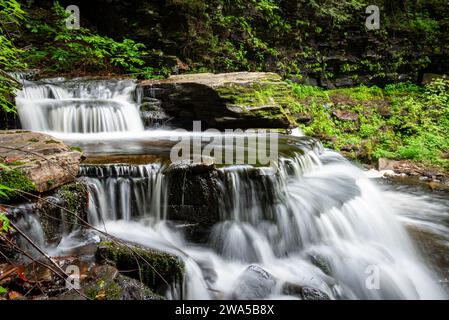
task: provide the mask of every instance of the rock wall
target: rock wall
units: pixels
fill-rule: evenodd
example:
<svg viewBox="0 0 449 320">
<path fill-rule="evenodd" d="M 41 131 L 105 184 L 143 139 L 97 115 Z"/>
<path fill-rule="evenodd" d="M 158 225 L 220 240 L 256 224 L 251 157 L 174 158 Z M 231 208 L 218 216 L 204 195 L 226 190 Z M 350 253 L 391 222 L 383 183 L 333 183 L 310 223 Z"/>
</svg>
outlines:
<svg viewBox="0 0 449 320">
<path fill-rule="evenodd" d="M 101 33 L 119 39 L 126 37 L 142 42 L 149 48 L 155 50 L 147 62 L 158 68 L 163 67 L 175 72 L 206 70 L 216 72 L 227 72 L 240 70 L 257 71 L 272 71 L 288 76 L 300 75 L 296 80 L 328 87 L 353 85 L 358 83 L 381 84 L 406 80 L 419 81 L 423 72 L 448 73 L 448 27 L 449 7 L 446 0 L 426 1 L 385 1 L 381 0 L 329 1 L 290 0 L 260 1 L 237 0 L 233 1 L 217 0 L 205 1 L 193 0 L 145 1 L 100 0 L 95 2 L 84 0 L 61 0 L 62 5 L 76 4 L 80 6 L 82 25 L 96 29 Z M 368 15 L 365 11 L 369 5 L 377 5 L 380 13 L 380 29 L 369 30 L 365 25 Z M 27 5 L 32 8 L 40 6 L 50 8 L 52 0 L 36 0 Z"/>
</svg>

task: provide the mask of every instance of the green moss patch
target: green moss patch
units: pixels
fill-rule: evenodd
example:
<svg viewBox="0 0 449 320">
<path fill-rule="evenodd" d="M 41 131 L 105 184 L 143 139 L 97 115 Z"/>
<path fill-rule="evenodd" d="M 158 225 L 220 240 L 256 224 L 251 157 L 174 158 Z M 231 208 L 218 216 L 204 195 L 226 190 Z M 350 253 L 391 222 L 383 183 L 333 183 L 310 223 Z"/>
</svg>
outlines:
<svg viewBox="0 0 449 320">
<path fill-rule="evenodd" d="M 32 192 L 36 191 L 36 187 L 32 181 L 20 170 L 16 169 L 11 169 L 3 166 L 0 170 L 0 184 L 12 190 L 3 190 L 3 192 L 0 196 L 0 200 L 10 200 L 16 198 L 21 193 L 13 190 L 18 190 L 26 192 Z"/>
<path fill-rule="evenodd" d="M 297 103 L 290 86 L 286 83 L 281 81 L 277 82 L 262 81 L 246 85 L 238 84 L 230 84 L 222 86 L 216 89 L 220 97 L 229 103 L 230 106 L 240 108 L 241 112 L 250 116 L 263 117 L 268 119 L 279 120 L 287 119 L 292 125 L 296 122 L 290 115 L 289 110 L 294 108 Z"/>
<path fill-rule="evenodd" d="M 161 252 L 142 248 L 135 246 L 127 247 L 127 246 L 111 242 L 102 242 L 99 247 L 97 254 L 98 258 L 102 260 L 106 260 L 114 263 L 119 271 L 125 272 L 126 276 L 139 280 L 155 292 L 160 293 L 165 291 L 168 283 L 181 282 L 184 275 L 184 267 L 181 261 L 176 256 Z"/>
</svg>

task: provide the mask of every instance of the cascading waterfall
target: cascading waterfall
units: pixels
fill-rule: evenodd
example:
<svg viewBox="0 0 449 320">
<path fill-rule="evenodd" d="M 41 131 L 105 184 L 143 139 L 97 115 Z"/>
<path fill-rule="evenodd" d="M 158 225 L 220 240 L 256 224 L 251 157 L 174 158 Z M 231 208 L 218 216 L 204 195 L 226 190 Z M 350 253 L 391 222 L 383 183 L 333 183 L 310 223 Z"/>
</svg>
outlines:
<svg viewBox="0 0 449 320">
<path fill-rule="evenodd" d="M 36 82 L 24 81 L 24 88 L 18 92 L 16 100 L 17 109 L 24 129 L 68 133 L 90 133 L 124 131 L 143 131 L 143 126 L 137 106 L 132 102 L 132 95 L 135 89 L 135 83 L 131 80 L 93 80 L 75 79 L 68 81 L 61 79 L 52 79 Z"/>
<path fill-rule="evenodd" d="M 187 242 L 180 231 L 169 227 L 161 217 L 158 208 L 165 207 L 164 175 L 159 167 L 136 166 L 132 167 L 110 166 L 106 169 L 86 167 L 81 170 L 81 175 L 88 175 L 92 187 L 91 196 L 93 208 L 90 213 L 90 218 L 98 223 L 98 215 L 102 216 L 105 229 L 113 235 L 147 246 L 177 254 L 184 259 L 187 272 L 183 298 L 196 299 L 233 298 L 298 298 L 284 289 L 290 285 L 318 292 L 332 299 L 420 299 L 444 297 L 430 273 L 418 260 L 410 240 L 404 229 L 396 219 L 395 214 L 375 185 L 359 170 L 348 163 L 338 154 L 327 152 L 319 157 L 311 152 L 280 161 L 278 174 L 274 176 L 261 175 L 256 180 L 251 172 L 254 168 L 245 167 L 223 168 L 221 220 L 213 227 L 209 243 L 201 247 Z M 125 215 L 115 212 L 114 207 L 121 211 L 123 206 L 116 203 L 124 193 L 135 199 L 135 207 L 132 214 Z M 277 284 L 265 293 L 267 278 L 247 274 L 248 268 L 260 268 L 272 275 Z M 367 272 L 376 272 L 379 276 L 379 287 L 369 287 Z M 251 281 L 253 292 L 242 294 L 240 284 Z M 127 177 L 125 190 L 118 192 L 120 176 Z M 142 179 L 147 181 L 143 193 L 139 183 Z M 155 206 L 155 197 L 162 197 Z"/>
<path fill-rule="evenodd" d="M 90 186 L 89 209 L 89 218 L 92 223 L 98 225 L 105 221 L 113 221 L 121 219 L 128 221 L 134 218 L 152 217 L 158 221 L 165 218 L 167 192 L 161 171 L 161 166 L 157 165 L 141 165 L 137 166 L 123 165 L 105 165 L 103 166 L 82 166 L 80 170 L 80 175 L 84 177 Z"/>
<path fill-rule="evenodd" d="M 220 219 L 213 227 L 207 243 L 199 245 L 188 242 L 181 229 L 167 219 L 167 178 L 161 165 L 83 165 L 78 175 L 90 185 L 89 222 L 119 238 L 180 256 L 185 263 L 186 275 L 182 291 L 166 293 L 169 298 L 207 299 L 237 298 L 242 299 L 285 298 L 378 299 L 414 299 L 445 298 L 444 294 L 436 283 L 432 271 L 423 265 L 388 199 L 363 173 L 338 154 L 305 145 L 280 159 L 275 176 L 263 174 L 264 169 L 251 166 L 231 166 L 220 168 Z M 107 132 L 120 131 L 126 135 L 138 130 L 139 142 L 124 139 L 102 147 L 104 152 L 155 150 L 145 145 L 147 141 L 155 138 L 156 134 L 145 134 L 137 106 L 133 101 L 133 95 L 142 100 L 141 93 L 135 91 L 135 83 L 130 80 L 115 80 L 54 79 L 35 82 L 24 81 L 25 87 L 17 96 L 18 113 L 24 128 L 62 134 L 79 139 L 91 133 L 107 133 L 91 139 L 116 139 Z M 42 234 L 37 230 L 36 235 L 40 239 Z M 33 223 L 24 219 L 26 226 Z"/>
</svg>

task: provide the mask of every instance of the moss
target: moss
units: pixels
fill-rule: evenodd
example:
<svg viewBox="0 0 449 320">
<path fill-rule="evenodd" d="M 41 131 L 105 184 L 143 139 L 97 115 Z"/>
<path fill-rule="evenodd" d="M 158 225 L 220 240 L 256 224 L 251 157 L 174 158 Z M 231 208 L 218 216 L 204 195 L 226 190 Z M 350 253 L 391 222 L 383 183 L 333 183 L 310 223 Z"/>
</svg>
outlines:
<svg viewBox="0 0 449 320">
<path fill-rule="evenodd" d="M 156 292 L 164 292 L 166 288 L 166 283 L 181 282 L 184 276 L 184 267 L 181 261 L 176 257 L 167 253 L 146 249 L 134 246 L 131 249 L 123 245 L 111 242 L 102 242 L 97 253 L 98 258 L 102 260 L 105 259 L 114 263 L 119 270 L 127 270 L 126 275 L 140 281 L 151 289 Z"/>
<path fill-rule="evenodd" d="M 119 300 L 121 297 L 122 290 L 116 282 L 112 281 L 107 282 L 103 280 L 98 280 L 95 285 L 85 290 L 86 296 L 93 300 Z"/>
<path fill-rule="evenodd" d="M 64 185 L 57 190 L 57 196 L 64 201 L 66 209 L 80 217 L 85 218 L 86 214 L 87 207 L 88 201 L 88 195 L 87 188 L 85 184 L 81 182 L 76 182 L 70 184 Z M 70 231 L 80 223 L 75 215 L 68 212 L 64 212 L 63 216 L 64 230 L 66 232 Z"/>
<path fill-rule="evenodd" d="M 4 168 L 0 170 L 0 185 L 4 185 L 10 189 L 19 190 L 26 192 L 32 192 L 36 191 L 36 187 L 32 181 L 19 169 L 14 169 Z M 3 191 L 4 195 L 0 194 L 0 200 L 10 200 L 20 195 L 20 193 L 15 191 Z"/>
<path fill-rule="evenodd" d="M 9 164 L 7 165 L 12 166 L 21 166 L 27 163 L 23 161 L 12 161 L 7 163 Z"/>
<path fill-rule="evenodd" d="M 70 150 L 72 151 L 76 151 L 81 153 L 83 152 L 81 148 L 77 146 L 70 146 Z"/>
<path fill-rule="evenodd" d="M 39 139 L 35 138 L 32 138 L 27 141 L 35 143 L 39 142 Z"/>
<path fill-rule="evenodd" d="M 228 102 L 231 107 L 240 108 L 240 111 L 250 116 L 261 117 L 276 120 L 287 121 L 292 125 L 296 124 L 295 120 L 291 116 L 289 111 L 293 109 L 297 103 L 296 99 L 293 95 L 292 89 L 287 83 L 280 81 L 261 81 L 249 85 L 233 84 L 225 85 L 218 88 L 216 90 L 221 98 Z M 277 77 L 272 80 L 279 80 Z"/>
<path fill-rule="evenodd" d="M 45 143 L 48 144 L 57 144 L 61 142 L 51 139 L 50 140 L 46 140 Z"/>
</svg>

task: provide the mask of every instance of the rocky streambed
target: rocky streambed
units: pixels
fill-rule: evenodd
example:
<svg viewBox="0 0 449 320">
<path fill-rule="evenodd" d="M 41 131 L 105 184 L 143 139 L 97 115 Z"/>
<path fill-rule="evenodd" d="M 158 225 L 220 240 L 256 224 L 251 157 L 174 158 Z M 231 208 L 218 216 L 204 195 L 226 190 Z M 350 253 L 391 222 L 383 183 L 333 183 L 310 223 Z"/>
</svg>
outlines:
<svg viewBox="0 0 449 320">
<path fill-rule="evenodd" d="M 9 298 L 48 299 L 258 299 L 271 298 L 320 299 L 408 299 L 445 298 L 446 255 L 445 222 L 449 206 L 444 200 L 427 210 L 421 210 L 445 192 L 439 185 L 445 181 L 433 175 L 417 195 L 410 190 L 399 190 L 383 178 L 375 182 L 339 154 L 323 148 L 318 140 L 287 131 L 296 125 L 288 112 L 290 101 L 284 92 L 286 84 L 276 75 L 261 73 L 234 73 L 225 75 L 187 75 L 137 84 L 129 80 L 80 79 L 28 82 L 18 97 L 19 114 L 24 125 L 41 132 L 23 130 L 5 131 L 1 134 L 2 156 L 1 183 L 13 187 L 3 195 L 2 207 L 14 228 L 4 235 L 6 244 L 2 246 L 0 285 L 8 288 Z M 275 169 L 260 164 L 222 163 L 217 155 L 173 161 L 170 150 L 183 137 L 204 139 L 199 147 L 227 136 L 218 130 L 207 134 L 186 131 L 194 119 L 201 121 L 205 128 L 274 128 L 278 135 L 278 156 Z M 365 271 L 368 266 L 377 266 L 384 278 L 378 291 L 365 287 Z M 383 161 L 378 169 L 400 172 L 403 164 Z M 236 147 L 236 135 L 232 135 L 233 142 L 222 149 Z"/>
</svg>

